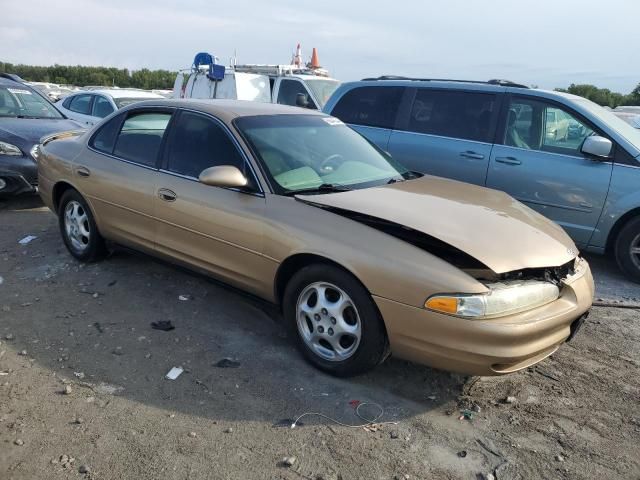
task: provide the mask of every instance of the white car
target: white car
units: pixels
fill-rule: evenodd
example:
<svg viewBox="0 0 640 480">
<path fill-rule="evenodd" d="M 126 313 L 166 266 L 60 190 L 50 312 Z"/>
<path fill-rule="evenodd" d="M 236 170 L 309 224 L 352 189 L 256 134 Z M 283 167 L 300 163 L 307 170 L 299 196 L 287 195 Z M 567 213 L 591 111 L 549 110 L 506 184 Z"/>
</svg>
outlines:
<svg viewBox="0 0 640 480">
<path fill-rule="evenodd" d="M 162 96 L 154 93 L 136 90 L 118 89 L 103 89 L 101 90 L 80 91 L 67 96 L 63 99 L 55 103 L 56 107 L 64 113 L 69 118 L 88 126 L 93 125 L 112 113 L 117 110 L 135 102 L 152 99 L 162 99 Z"/>
</svg>

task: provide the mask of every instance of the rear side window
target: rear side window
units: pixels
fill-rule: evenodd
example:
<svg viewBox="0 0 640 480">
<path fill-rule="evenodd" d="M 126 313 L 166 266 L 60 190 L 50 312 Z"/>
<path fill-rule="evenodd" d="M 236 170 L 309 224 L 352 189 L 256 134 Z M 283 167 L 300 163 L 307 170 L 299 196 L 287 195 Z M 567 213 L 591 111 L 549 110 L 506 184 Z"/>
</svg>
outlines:
<svg viewBox="0 0 640 480">
<path fill-rule="evenodd" d="M 117 137 L 113 154 L 124 159 L 150 167 L 155 167 L 161 143 L 171 115 L 170 113 L 160 112 L 145 112 L 141 113 L 135 113 L 127 117 Z"/>
<path fill-rule="evenodd" d="M 113 151 L 116 139 L 119 132 L 119 128 L 122 120 L 122 114 L 109 121 L 99 129 L 97 133 L 93 137 L 89 145 L 100 152 L 111 154 Z"/>
<path fill-rule="evenodd" d="M 398 108 L 404 89 L 403 87 L 361 87 L 352 89 L 342 96 L 334 108 L 331 114 L 346 123 L 351 124 L 384 128 L 390 129 L 394 127 L 395 120 Z"/>
<path fill-rule="evenodd" d="M 496 116 L 496 96 L 493 94 L 473 92 L 449 91 L 426 89 L 418 89 L 410 113 L 408 130 L 414 132 L 484 142 L 491 142 Z"/>
<path fill-rule="evenodd" d="M 93 116 L 103 118 L 111 114 L 114 110 L 111 104 L 107 98 L 98 95 L 95 98 L 93 108 Z"/>
<path fill-rule="evenodd" d="M 167 170 L 176 173 L 194 178 L 198 178 L 201 172 L 209 167 L 225 165 L 232 165 L 244 171 L 244 160 L 229 136 L 217 122 L 206 116 L 189 112 L 182 112 L 172 128 L 172 133 L 169 138 L 167 152 Z"/>
<path fill-rule="evenodd" d="M 69 106 L 69 110 L 78 113 L 86 115 L 91 115 L 91 105 L 92 95 L 78 95 L 73 97 Z"/>
<path fill-rule="evenodd" d="M 62 106 L 67 109 L 70 109 L 70 104 L 73 99 L 73 97 L 68 97 L 63 101 Z"/>
</svg>

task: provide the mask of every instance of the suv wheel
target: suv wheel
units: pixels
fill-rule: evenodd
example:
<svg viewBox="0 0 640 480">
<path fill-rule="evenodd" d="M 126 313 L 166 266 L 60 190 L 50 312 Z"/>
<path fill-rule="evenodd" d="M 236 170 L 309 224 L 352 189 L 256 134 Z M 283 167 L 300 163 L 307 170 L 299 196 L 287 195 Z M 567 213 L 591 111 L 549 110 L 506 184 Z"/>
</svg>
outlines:
<svg viewBox="0 0 640 480">
<path fill-rule="evenodd" d="M 640 217 L 636 217 L 627 222 L 618 234 L 615 243 L 614 252 L 617 263 L 622 270 L 635 281 L 640 283 Z"/>
<path fill-rule="evenodd" d="M 76 190 L 68 190 L 63 195 L 61 199 L 58 214 L 59 227 L 65 244 L 70 253 L 77 259 L 83 262 L 91 262 L 101 259 L 106 253 L 106 249 L 104 240 L 98 231 L 93 215 L 84 198 Z"/>
<path fill-rule="evenodd" d="M 297 344 L 304 355 L 313 365 L 329 373 L 339 376 L 347 376 L 359 374 L 371 369 L 384 360 L 388 351 L 388 343 L 382 319 L 368 291 L 350 274 L 334 266 L 319 264 L 315 264 L 303 268 L 292 277 L 285 290 L 283 301 L 283 308 L 286 324 L 292 336 L 297 339 Z"/>
</svg>

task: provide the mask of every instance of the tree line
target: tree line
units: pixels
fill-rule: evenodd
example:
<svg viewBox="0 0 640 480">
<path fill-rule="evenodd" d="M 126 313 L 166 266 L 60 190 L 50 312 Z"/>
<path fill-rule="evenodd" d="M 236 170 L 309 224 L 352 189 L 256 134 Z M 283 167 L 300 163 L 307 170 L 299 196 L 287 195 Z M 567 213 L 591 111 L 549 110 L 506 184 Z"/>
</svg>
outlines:
<svg viewBox="0 0 640 480">
<path fill-rule="evenodd" d="M 565 92 L 584 97 L 602 106 L 608 106 L 612 108 L 622 105 L 640 105 L 640 84 L 629 94 L 622 94 L 611 91 L 605 88 L 599 88 L 593 85 L 585 84 L 572 84 L 566 89 L 557 88 L 557 91 Z"/>
<path fill-rule="evenodd" d="M 144 69 L 131 71 L 126 68 L 122 69 L 110 67 L 74 66 L 55 65 L 51 66 L 36 66 L 20 64 L 13 64 L 0 61 L 0 72 L 17 74 L 26 81 L 47 82 L 59 84 L 81 86 L 93 85 L 102 86 L 114 86 L 147 89 L 172 89 L 176 76 L 176 72 L 165 70 L 154 70 Z"/>
</svg>

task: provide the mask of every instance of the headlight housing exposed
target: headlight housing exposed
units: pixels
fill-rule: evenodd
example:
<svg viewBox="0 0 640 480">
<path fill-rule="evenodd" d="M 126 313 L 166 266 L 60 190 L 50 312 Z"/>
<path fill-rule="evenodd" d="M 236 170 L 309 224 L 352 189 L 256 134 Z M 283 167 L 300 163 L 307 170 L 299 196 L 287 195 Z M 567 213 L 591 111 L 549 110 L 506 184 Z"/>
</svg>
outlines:
<svg viewBox="0 0 640 480">
<path fill-rule="evenodd" d="M 16 146 L 12 144 L 0 141 L 0 155 L 18 156 L 22 156 L 22 151 Z"/>
<path fill-rule="evenodd" d="M 532 280 L 488 284 L 490 291 L 485 294 L 440 294 L 431 296 L 425 303 L 425 308 L 447 314 L 465 318 L 494 318 L 517 313 L 538 307 L 556 300 L 560 294 L 558 286 L 548 282 Z"/>
</svg>

